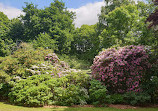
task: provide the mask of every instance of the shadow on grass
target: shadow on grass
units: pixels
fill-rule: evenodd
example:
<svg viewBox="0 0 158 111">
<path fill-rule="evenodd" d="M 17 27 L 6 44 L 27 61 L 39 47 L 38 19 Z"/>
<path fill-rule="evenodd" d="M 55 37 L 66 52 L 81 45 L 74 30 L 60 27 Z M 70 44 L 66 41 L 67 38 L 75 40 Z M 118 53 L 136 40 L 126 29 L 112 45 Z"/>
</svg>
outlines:
<svg viewBox="0 0 158 111">
<path fill-rule="evenodd" d="M 120 109 L 108 107 L 69 107 L 65 108 L 60 108 L 62 109 L 58 108 L 51 108 L 51 111 L 158 111 L 158 107 L 156 108 L 144 108 L 146 107 L 139 108 L 141 107 L 134 109 Z"/>
</svg>

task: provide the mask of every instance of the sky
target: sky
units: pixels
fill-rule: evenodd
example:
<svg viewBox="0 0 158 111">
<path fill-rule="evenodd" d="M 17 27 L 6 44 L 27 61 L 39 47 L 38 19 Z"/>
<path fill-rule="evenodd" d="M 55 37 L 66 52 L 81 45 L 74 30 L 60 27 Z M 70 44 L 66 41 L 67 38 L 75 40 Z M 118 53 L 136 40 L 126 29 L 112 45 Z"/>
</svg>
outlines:
<svg viewBox="0 0 158 111">
<path fill-rule="evenodd" d="M 100 13 L 101 7 L 105 5 L 103 1 L 105 0 L 62 0 L 65 4 L 65 5 L 68 9 L 68 10 L 76 12 L 76 19 L 74 21 L 75 26 L 78 27 L 79 27 L 84 24 L 92 25 L 96 23 L 98 20 L 98 16 L 96 16 Z M 25 14 L 22 11 L 22 7 L 25 7 L 25 3 L 24 2 L 32 3 L 39 6 L 37 7 L 40 8 L 48 7 L 53 0 L 0 0 L 0 11 L 1 11 L 8 16 L 9 20 L 10 19 L 17 17 L 21 14 Z"/>
<path fill-rule="evenodd" d="M 76 12 L 76 19 L 74 21 L 75 27 L 82 27 L 80 26 L 84 24 L 91 25 L 96 24 L 98 21 L 98 15 L 101 11 L 101 7 L 105 5 L 104 0 L 62 0 L 65 4 L 66 7 L 71 11 Z M 43 8 L 48 7 L 53 0 L 0 0 L 0 11 L 1 11 L 8 16 L 9 20 L 10 19 L 17 17 L 21 14 L 25 15 L 24 14 L 22 11 L 22 7 L 25 7 L 25 3 L 24 2 L 32 3 L 39 6 L 38 7 L 39 9 Z M 134 0 L 136 1 L 138 0 Z"/>
</svg>

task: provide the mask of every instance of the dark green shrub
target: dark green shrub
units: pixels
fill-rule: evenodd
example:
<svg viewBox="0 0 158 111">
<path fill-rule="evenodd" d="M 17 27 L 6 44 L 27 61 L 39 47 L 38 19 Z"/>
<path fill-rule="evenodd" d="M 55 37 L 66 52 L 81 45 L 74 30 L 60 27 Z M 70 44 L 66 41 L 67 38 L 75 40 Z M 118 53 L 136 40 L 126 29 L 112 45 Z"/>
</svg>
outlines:
<svg viewBox="0 0 158 111">
<path fill-rule="evenodd" d="M 95 105 L 99 105 L 104 104 L 108 102 L 110 97 L 111 96 L 107 95 L 107 91 L 106 86 L 102 85 L 100 81 L 96 80 L 92 80 L 91 82 L 90 80 L 89 96 L 89 102 Z"/>
<path fill-rule="evenodd" d="M 2 100 L 7 99 L 7 96 L 10 91 L 11 87 L 11 85 L 9 83 L 10 79 L 11 79 L 9 75 L 2 70 L 0 70 L 0 99 Z"/>
<path fill-rule="evenodd" d="M 123 95 L 125 102 L 125 103 L 133 105 L 144 105 L 150 102 L 151 98 L 151 96 L 149 94 L 145 93 L 132 92 L 128 92 Z"/>
<path fill-rule="evenodd" d="M 13 50 L 13 47 L 15 46 L 15 42 L 14 44 L 12 39 L 9 40 L 9 39 L 2 40 L 0 37 L 0 56 L 4 56 L 2 57 L 10 55 Z"/>
<path fill-rule="evenodd" d="M 144 82 L 143 86 L 142 86 L 146 91 L 147 93 L 151 95 L 151 102 L 154 103 L 158 103 L 158 76 L 153 76 L 149 77 L 149 79 L 145 81 Z"/>
<path fill-rule="evenodd" d="M 8 100 L 8 94 L 10 93 L 12 86 L 11 84 L 7 83 L 0 83 L 0 100 Z"/>
<path fill-rule="evenodd" d="M 124 103 L 124 99 L 123 95 L 119 94 L 113 94 L 111 95 L 110 96 L 110 102 L 114 104 L 117 104 Z"/>
<path fill-rule="evenodd" d="M 158 55 L 157 51 L 158 49 L 155 49 L 151 47 L 147 46 L 145 47 L 149 50 L 151 50 L 149 54 L 150 61 L 151 65 L 152 65 L 151 70 L 148 71 L 148 74 L 145 75 L 145 80 L 144 78 L 143 84 L 142 86 L 145 91 L 149 94 L 151 95 L 151 102 L 154 103 L 158 103 Z"/>
<path fill-rule="evenodd" d="M 158 103 L 158 77 L 156 76 L 152 76 L 151 80 L 152 82 L 153 88 L 152 91 L 152 95 L 151 93 L 152 97 L 152 102 L 157 103 Z"/>
</svg>

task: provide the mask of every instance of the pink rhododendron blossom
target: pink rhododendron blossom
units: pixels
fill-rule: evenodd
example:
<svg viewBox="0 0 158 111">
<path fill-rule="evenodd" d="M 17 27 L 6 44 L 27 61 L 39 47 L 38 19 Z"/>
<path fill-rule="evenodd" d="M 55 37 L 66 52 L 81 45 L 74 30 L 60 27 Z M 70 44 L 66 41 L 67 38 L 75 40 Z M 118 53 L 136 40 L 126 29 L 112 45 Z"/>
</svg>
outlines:
<svg viewBox="0 0 158 111">
<path fill-rule="evenodd" d="M 124 93 L 129 91 L 133 91 L 138 92 L 143 90 L 140 88 L 141 80 L 143 76 L 143 75 L 147 70 L 151 68 L 151 65 L 148 60 L 148 56 L 145 50 L 144 46 L 136 46 L 132 45 L 130 46 L 122 47 L 117 49 L 113 48 L 104 50 L 98 55 L 94 58 L 93 65 L 91 66 L 93 78 L 94 78 L 101 81 L 102 83 L 106 85 L 108 90 L 114 93 Z"/>
</svg>

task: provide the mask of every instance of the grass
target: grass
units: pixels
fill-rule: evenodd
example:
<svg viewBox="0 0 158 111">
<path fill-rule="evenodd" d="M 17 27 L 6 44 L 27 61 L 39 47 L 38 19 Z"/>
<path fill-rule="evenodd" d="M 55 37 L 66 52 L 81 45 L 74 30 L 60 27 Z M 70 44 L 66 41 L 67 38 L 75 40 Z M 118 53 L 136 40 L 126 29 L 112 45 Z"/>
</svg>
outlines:
<svg viewBox="0 0 158 111">
<path fill-rule="evenodd" d="M 56 108 L 31 108 L 19 106 L 9 105 L 11 104 L 5 104 L 4 102 L 0 102 L 0 111 L 158 111 L 158 108 L 146 108 L 130 109 L 118 109 L 114 108 L 98 107 L 94 107 L 88 108 L 84 107 L 80 108 L 78 107 L 74 108 L 72 107 Z"/>
</svg>

